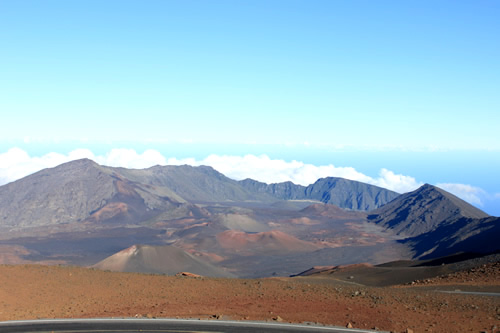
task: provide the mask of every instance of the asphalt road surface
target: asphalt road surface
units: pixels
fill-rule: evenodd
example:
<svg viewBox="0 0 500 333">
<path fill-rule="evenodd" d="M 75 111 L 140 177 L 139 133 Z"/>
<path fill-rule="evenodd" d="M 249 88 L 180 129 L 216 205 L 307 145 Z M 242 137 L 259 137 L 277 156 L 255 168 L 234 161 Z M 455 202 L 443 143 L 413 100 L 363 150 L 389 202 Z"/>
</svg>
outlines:
<svg viewBox="0 0 500 333">
<path fill-rule="evenodd" d="M 370 330 L 354 329 L 305 325 L 274 323 L 248 322 L 213 320 L 151 319 L 60 319 L 54 320 L 12 321 L 0 322 L 0 332 L 24 332 L 22 333 L 41 332 L 92 333 L 98 332 L 115 333 L 142 332 L 145 333 L 149 332 L 154 333 L 168 332 L 185 333 L 198 333 L 213 332 L 230 333 L 234 332 L 243 333 L 257 332 L 268 333 L 284 332 L 285 333 L 308 332 L 352 333 L 375 332 Z"/>
<path fill-rule="evenodd" d="M 500 297 L 500 293 L 492 292 L 482 292 L 464 291 L 457 290 L 451 291 L 440 290 L 438 291 L 443 293 L 460 294 L 470 295 L 485 296 L 491 296 Z"/>
</svg>

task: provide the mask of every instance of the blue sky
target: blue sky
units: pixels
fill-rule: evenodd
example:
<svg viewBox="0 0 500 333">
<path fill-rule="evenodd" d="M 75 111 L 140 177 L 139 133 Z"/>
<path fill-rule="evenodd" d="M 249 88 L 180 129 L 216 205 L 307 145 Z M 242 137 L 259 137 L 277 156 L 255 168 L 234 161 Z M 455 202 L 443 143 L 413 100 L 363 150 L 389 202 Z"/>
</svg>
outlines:
<svg viewBox="0 0 500 333">
<path fill-rule="evenodd" d="M 133 149 L 139 156 L 150 148 L 167 158 L 205 160 L 209 155 L 226 156 L 265 155 L 272 160 L 298 161 L 315 166 L 350 167 L 376 180 L 383 169 L 414 178 L 416 183 L 471 185 L 481 198 L 479 206 L 491 214 L 500 215 L 500 93 L 500 21 L 500 2 L 496 1 L 12 1 L 0 0 L 0 111 L 2 118 L 0 136 L 0 154 L 12 162 L 9 149 L 20 148 L 33 160 L 54 152 L 67 156 L 77 149 L 86 149 L 103 159 L 114 149 Z M 7 175 L 13 163 L 0 167 Z"/>
</svg>

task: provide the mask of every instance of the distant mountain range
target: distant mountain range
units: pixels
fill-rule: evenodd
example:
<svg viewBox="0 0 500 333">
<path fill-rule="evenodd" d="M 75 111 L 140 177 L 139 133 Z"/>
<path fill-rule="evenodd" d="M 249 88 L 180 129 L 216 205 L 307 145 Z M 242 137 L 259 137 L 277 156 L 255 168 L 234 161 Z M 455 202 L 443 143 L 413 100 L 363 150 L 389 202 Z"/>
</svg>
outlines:
<svg viewBox="0 0 500 333">
<path fill-rule="evenodd" d="M 377 208 L 395 199 L 399 194 L 395 192 L 375 186 L 355 181 L 334 177 L 328 177 L 317 180 L 314 184 L 305 187 L 288 182 L 273 184 L 266 184 L 250 179 L 246 179 L 239 182 L 246 189 L 255 193 L 263 193 L 268 194 L 280 200 L 313 200 L 328 204 L 332 204 L 347 209 L 365 211 L 369 211 Z"/>
<path fill-rule="evenodd" d="M 499 250 L 500 223 L 498 217 L 492 217 L 442 189 L 427 184 L 413 192 L 402 194 L 364 183 L 333 177 L 323 178 L 306 187 L 290 183 L 267 184 L 249 179 L 238 181 L 229 178 L 210 167 L 174 166 L 157 166 L 140 170 L 101 166 L 90 160 L 84 159 L 47 169 L 0 187 L 0 262 L 64 262 L 69 264 L 90 265 L 105 269 L 175 274 L 177 270 L 212 276 L 241 276 L 248 277 L 291 274 L 301 272 L 315 265 L 353 264 L 361 260 L 375 264 L 391 260 L 442 256 L 461 251 L 491 252 Z"/>
<path fill-rule="evenodd" d="M 46 169 L 9 184 L 0 187 L 0 226 L 18 228 L 86 221 L 112 222 L 114 221 L 135 223 L 147 220 L 167 210 L 175 215 L 176 210 L 188 203 L 205 203 L 222 202 L 271 204 L 281 200 L 311 200 L 327 203 L 333 203 L 343 208 L 357 210 L 369 210 L 379 207 L 398 196 L 397 193 L 375 186 L 338 178 L 324 178 L 307 187 L 289 183 L 273 184 L 269 185 L 250 180 L 238 182 L 227 177 L 210 167 L 174 166 L 157 166 L 142 170 L 109 167 L 101 166 L 87 158 L 63 164 L 54 168 Z M 289 189 L 289 193 L 271 190 L 285 187 Z"/>
</svg>

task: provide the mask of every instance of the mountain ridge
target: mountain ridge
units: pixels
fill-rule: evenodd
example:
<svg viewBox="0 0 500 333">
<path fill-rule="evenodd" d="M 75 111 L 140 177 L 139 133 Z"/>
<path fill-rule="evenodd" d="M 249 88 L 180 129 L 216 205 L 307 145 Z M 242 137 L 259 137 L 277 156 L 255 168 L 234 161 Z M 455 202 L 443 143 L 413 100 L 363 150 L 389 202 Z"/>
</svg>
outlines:
<svg viewBox="0 0 500 333">
<path fill-rule="evenodd" d="M 259 186 L 251 188 L 250 181 L 240 182 L 229 178 L 209 166 L 156 166 L 145 169 L 131 169 L 102 166 L 89 159 L 82 159 L 65 163 L 53 168 L 48 168 L 8 184 L 0 186 L 0 227 L 26 227 L 80 222 L 89 219 L 94 222 L 99 221 L 125 219 L 132 223 L 148 220 L 155 214 L 167 210 L 171 210 L 187 203 L 226 202 L 254 202 L 268 205 L 283 200 L 283 195 L 276 195 L 259 189 L 262 183 L 254 181 Z M 357 182 L 338 178 L 323 178 L 306 188 L 289 182 L 284 185 L 265 185 L 271 187 L 284 186 L 290 189 L 286 199 L 313 199 L 335 204 L 343 208 L 358 210 L 366 210 L 377 204 L 381 205 L 397 194 L 388 190 Z M 385 198 L 374 203 L 373 197 Z"/>
<path fill-rule="evenodd" d="M 400 195 L 398 193 L 372 185 L 360 182 L 337 177 L 326 177 L 319 179 L 314 183 L 307 186 L 297 185 L 289 181 L 287 182 L 268 184 L 247 178 L 239 182 L 246 188 L 254 190 L 260 193 L 266 193 L 283 200 L 316 200 L 324 203 L 331 204 L 344 208 L 354 210 L 369 211 L 377 208 L 391 201 Z"/>
<path fill-rule="evenodd" d="M 437 228 L 440 224 L 463 217 L 477 219 L 489 217 L 489 215 L 461 199 L 446 191 L 430 184 L 425 184 L 414 191 L 403 194 L 387 204 L 376 210 L 370 212 L 368 216 L 368 220 L 392 230 L 397 234 L 410 237 L 425 233 Z"/>
<path fill-rule="evenodd" d="M 452 194 L 440 188 L 429 184 L 425 184 L 416 190 L 402 195 L 386 205 L 370 213 L 366 219 L 371 222 L 380 225 L 406 238 L 402 242 L 410 247 L 417 258 L 427 259 L 449 255 L 459 252 L 493 252 L 499 248 L 494 239 L 500 234 L 500 218 L 493 217 Z"/>
</svg>

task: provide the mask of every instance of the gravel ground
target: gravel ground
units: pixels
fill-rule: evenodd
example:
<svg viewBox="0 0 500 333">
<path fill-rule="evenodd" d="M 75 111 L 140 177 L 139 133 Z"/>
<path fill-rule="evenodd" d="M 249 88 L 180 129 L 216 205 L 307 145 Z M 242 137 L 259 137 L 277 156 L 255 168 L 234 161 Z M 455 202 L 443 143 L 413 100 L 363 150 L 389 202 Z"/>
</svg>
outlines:
<svg viewBox="0 0 500 333">
<path fill-rule="evenodd" d="M 434 279 L 412 285 L 380 288 L 363 286 L 324 278 L 217 279 L 212 278 L 151 275 L 144 274 L 107 272 L 83 268 L 33 265 L 0 266 L 0 320 L 56 318 L 125 317 L 226 319 L 282 321 L 295 323 L 312 322 L 341 326 L 351 325 L 355 328 L 366 328 L 397 332 L 404 332 L 408 329 L 418 332 L 499 332 L 500 314 L 500 298 L 492 296 L 477 296 L 439 293 L 433 290 L 442 285 L 475 288 L 486 285 L 491 289 L 500 290 L 500 269 L 498 263 L 493 263 L 467 273 L 467 279 L 462 276 Z"/>
</svg>

